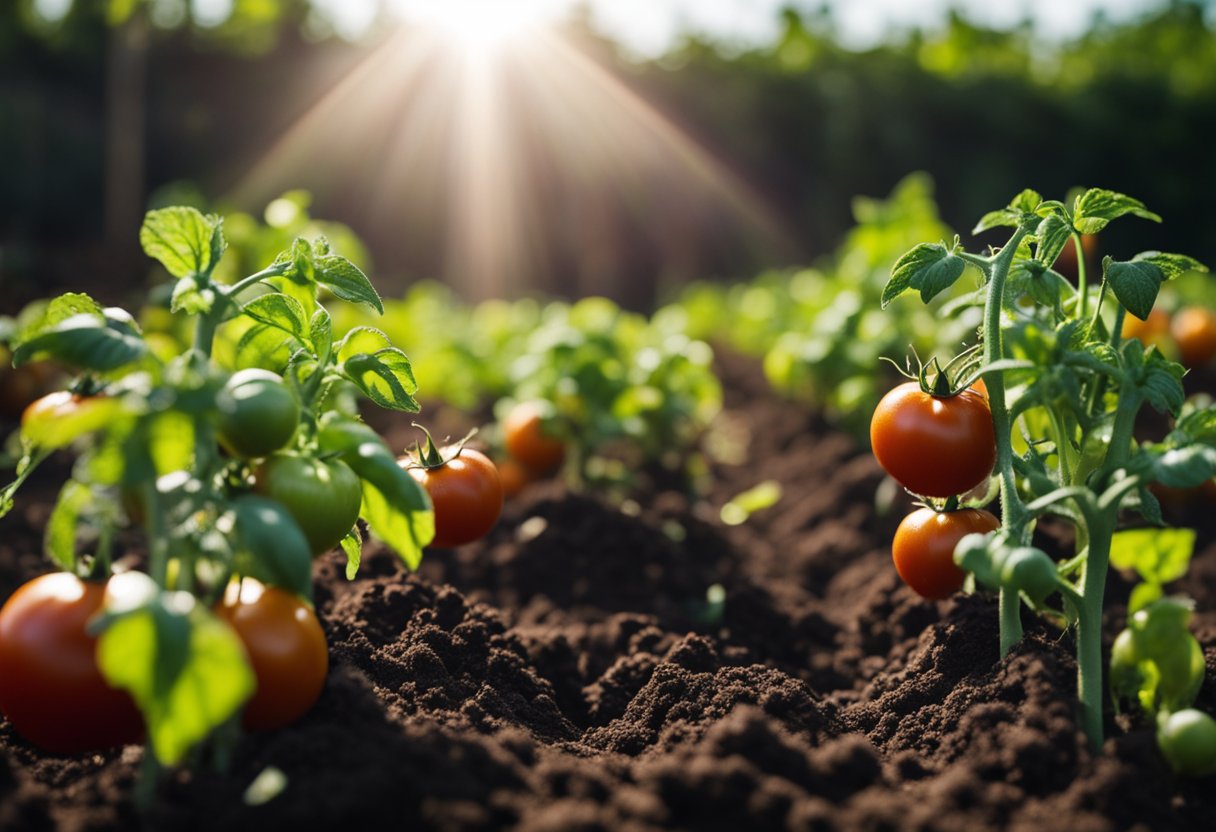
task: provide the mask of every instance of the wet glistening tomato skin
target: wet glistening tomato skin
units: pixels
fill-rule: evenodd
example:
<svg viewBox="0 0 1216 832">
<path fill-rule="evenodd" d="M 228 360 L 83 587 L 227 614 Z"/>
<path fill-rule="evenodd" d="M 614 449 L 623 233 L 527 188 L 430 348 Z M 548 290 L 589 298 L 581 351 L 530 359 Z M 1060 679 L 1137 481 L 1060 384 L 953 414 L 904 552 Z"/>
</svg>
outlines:
<svg viewBox="0 0 1216 832">
<path fill-rule="evenodd" d="M 47 751 L 69 754 L 103 749 L 139 741 L 143 733 L 142 719 L 129 693 L 110 687 L 102 676 L 95 659 L 97 639 L 86 632 L 86 624 L 102 607 L 105 584 L 86 582 L 69 573 L 55 573 L 38 577 L 21 586 L 0 609 L 0 708 L 20 735 Z"/>
<path fill-rule="evenodd" d="M 953 560 L 953 552 L 959 541 L 968 534 L 991 532 L 998 528 L 999 522 L 992 513 L 979 509 L 966 509 L 940 513 L 928 508 L 921 508 L 905 517 L 896 531 L 892 545 L 892 554 L 895 567 L 900 576 L 912 589 L 925 598 L 942 600 L 962 588 L 966 574 Z"/>
<path fill-rule="evenodd" d="M 995 434 L 987 398 L 976 390 L 968 389 L 948 398 L 932 396 L 922 391 L 917 383 L 909 382 L 894 388 L 879 403 L 872 418 L 870 435 L 874 455 L 885 470 L 909 491 L 921 496 L 943 498 L 966 493 L 990 476 L 996 460 Z"/>
</svg>

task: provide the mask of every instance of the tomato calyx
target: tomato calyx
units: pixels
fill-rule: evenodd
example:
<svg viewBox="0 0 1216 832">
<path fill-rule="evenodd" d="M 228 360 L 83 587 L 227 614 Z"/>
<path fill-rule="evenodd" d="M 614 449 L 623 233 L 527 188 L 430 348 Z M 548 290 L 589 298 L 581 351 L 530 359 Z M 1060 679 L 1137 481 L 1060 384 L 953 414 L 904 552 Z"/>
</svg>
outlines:
<svg viewBox="0 0 1216 832">
<path fill-rule="evenodd" d="M 909 380 L 918 383 L 922 392 L 937 399 L 947 399 L 955 397 L 970 389 L 980 393 L 987 397 L 983 384 L 981 367 L 983 360 L 979 345 L 974 345 L 953 357 L 943 367 L 936 355 L 927 362 L 922 362 L 916 355 L 917 371 L 912 372 L 910 366 L 901 367 L 888 359 L 900 374 Z"/>
<path fill-rule="evenodd" d="M 445 444 L 442 452 L 436 445 L 430 432 L 426 427 L 416 422 L 412 422 L 411 426 L 421 430 L 425 436 L 425 446 L 420 442 L 415 443 L 412 457 L 409 462 L 401 466 L 407 470 L 414 468 L 429 470 L 443 467 L 452 460 L 460 456 L 466 445 L 478 432 L 477 427 L 473 429 L 455 444 Z"/>
</svg>

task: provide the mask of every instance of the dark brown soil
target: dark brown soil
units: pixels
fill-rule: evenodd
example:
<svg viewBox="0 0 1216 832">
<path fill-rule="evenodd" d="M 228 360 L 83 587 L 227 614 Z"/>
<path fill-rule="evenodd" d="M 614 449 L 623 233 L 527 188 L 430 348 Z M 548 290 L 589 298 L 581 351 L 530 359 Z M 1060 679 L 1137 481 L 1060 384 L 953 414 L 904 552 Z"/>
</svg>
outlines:
<svg viewBox="0 0 1216 832">
<path fill-rule="evenodd" d="M 1101 753 L 1091 753 L 1079 733 L 1074 710 L 1075 665 L 1061 633 L 1027 618 L 1028 638 L 1006 660 L 997 659 L 995 603 L 965 595 L 939 604 L 921 600 L 900 583 L 890 565 L 888 542 L 903 505 L 881 515 L 874 506 L 881 475 L 869 456 L 801 408 L 773 398 L 747 362 L 727 361 L 727 427 L 747 444 L 747 464 L 717 467 L 714 489 L 703 505 L 666 492 L 621 509 L 547 483 L 525 492 L 484 543 L 429 555 L 420 575 L 406 575 L 391 555 L 370 546 L 360 578 L 347 584 L 337 556 L 317 563 L 317 601 L 331 646 L 332 672 L 319 704 L 300 723 L 280 732 L 248 736 L 224 775 L 205 766 L 171 777 L 151 812 L 140 816 L 130 801 L 143 749 L 135 747 L 78 758 L 49 757 L 30 747 L 0 721 L 0 829 L 252 829 L 375 828 L 579 830 L 712 829 L 1033 830 L 1216 829 L 1215 781 L 1177 781 L 1158 756 L 1151 732 L 1121 719 Z M 0 544 L 0 598 L 44 566 L 37 555 L 51 491 L 36 482 L 4 524 Z M 1181 590 L 1196 598 L 1201 610 L 1216 611 L 1216 524 L 1202 516 L 1199 555 Z M 782 501 L 738 526 L 724 526 L 715 510 L 733 495 L 769 478 L 783 485 Z M 1196 616 L 1210 670 L 1199 705 L 1216 711 L 1216 613 Z M 245 790 L 269 766 L 286 774 L 286 789 L 262 805 L 248 805 Z M 1125 598 L 1129 584 L 1112 575 L 1111 598 Z M 725 603 L 708 601 L 710 587 L 722 587 Z M 1111 635 L 1123 617 L 1116 605 L 1110 619 Z"/>
</svg>

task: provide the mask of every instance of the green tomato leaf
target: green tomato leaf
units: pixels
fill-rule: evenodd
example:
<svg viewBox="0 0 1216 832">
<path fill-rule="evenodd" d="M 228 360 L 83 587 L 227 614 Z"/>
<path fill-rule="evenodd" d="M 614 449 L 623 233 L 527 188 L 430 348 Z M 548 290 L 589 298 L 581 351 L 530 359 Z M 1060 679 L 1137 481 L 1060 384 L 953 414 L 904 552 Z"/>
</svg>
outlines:
<svg viewBox="0 0 1216 832">
<path fill-rule="evenodd" d="M 375 403 L 383 408 L 407 412 L 418 412 L 420 407 L 412 395 L 418 388 L 408 357 L 400 350 L 394 347 L 385 347 L 372 354 L 356 354 L 343 362 L 343 374 Z"/>
<path fill-rule="evenodd" d="M 215 291 L 210 288 L 200 286 L 198 281 L 192 274 L 179 279 L 175 285 L 171 298 L 171 312 L 176 313 L 182 312 L 189 315 L 195 315 L 207 313 L 212 309 L 216 299 Z"/>
<path fill-rule="evenodd" d="M 1196 534 L 1192 529 L 1167 528 L 1163 529 L 1138 529 L 1116 532 L 1112 538 L 1109 562 L 1118 569 L 1133 570 L 1145 581 L 1162 585 L 1178 579 L 1185 575 L 1194 549 Z"/>
<path fill-rule="evenodd" d="M 1074 207 L 1074 215 L 1073 224 L 1081 234 L 1093 234 L 1102 231 L 1111 220 L 1128 214 L 1161 223 L 1161 218 L 1147 209 L 1141 201 L 1119 193 L 1102 189 L 1090 189 L 1077 197 Z"/>
<path fill-rule="evenodd" d="M 1181 255 L 1151 251 L 1138 254 L 1130 261 L 1114 261 L 1109 257 L 1103 258 L 1103 269 L 1105 277 L 1115 295 L 1127 310 L 1141 320 L 1145 320 L 1151 311 L 1162 283 L 1190 271 L 1207 272 L 1207 267 L 1192 258 Z"/>
<path fill-rule="evenodd" d="M 1136 260 L 1123 262 L 1115 261 L 1108 256 L 1103 258 L 1103 270 L 1106 281 L 1121 304 L 1132 314 L 1142 320 L 1146 320 L 1150 313 L 1162 284 L 1166 278 L 1160 267 L 1151 262 Z"/>
<path fill-rule="evenodd" d="M 1128 605 L 1128 615 L 1132 614 L 1147 607 L 1164 596 L 1164 589 L 1158 584 L 1145 582 L 1135 586 L 1130 595 Z"/>
<path fill-rule="evenodd" d="M 87 314 L 100 319 L 105 316 L 105 309 L 85 293 L 68 293 L 56 297 L 47 303 L 40 313 L 24 323 L 14 337 L 10 336 L 9 346 L 14 349 L 31 338 L 50 330 L 63 321 L 81 314 Z"/>
<path fill-rule="evenodd" d="M 333 343 L 333 329 L 331 317 L 325 309 L 319 308 L 310 321 L 309 337 L 316 355 L 323 361 L 332 353 Z"/>
<path fill-rule="evenodd" d="M 77 559 L 76 546 L 78 536 L 77 533 L 82 516 L 93 503 L 93 492 L 88 486 L 73 479 L 69 479 L 62 488 L 47 524 L 44 542 L 44 547 L 48 556 L 65 571 L 75 571 Z"/>
<path fill-rule="evenodd" d="M 1025 189 L 1013 198 L 1008 206 L 1002 209 L 985 214 L 972 230 L 972 234 L 978 234 L 996 227 L 1017 227 L 1026 221 L 1028 215 L 1033 216 L 1042 202 L 1041 195 L 1031 189 Z"/>
<path fill-rule="evenodd" d="M 1134 374 L 1135 383 L 1147 402 L 1159 412 L 1177 415 L 1185 401 L 1185 392 L 1181 381 L 1184 371 L 1181 365 L 1166 359 L 1155 350 L 1144 353 L 1135 352 L 1140 343 L 1136 340 L 1131 350 L 1124 352 L 1125 356 L 1132 353 L 1142 355 L 1142 364 L 1138 372 Z"/>
<path fill-rule="evenodd" d="M 1073 230 L 1066 217 L 1054 212 L 1047 215 L 1039 224 L 1035 233 L 1037 241 L 1036 259 L 1049 267 L 1054 264 L 1064 247 L 1069 243 Z"/>
<path fill-rule="evenodd" d="M 348 581 L 354 580 L 357 575 L 361 562 L 362 539 L 356 528 L 352 530 L 340 541 L 340 545 L 347 558 L 347 563 L 345 574 Z"/>
<path fill-rule="evenodd" d="M 1169 450 L 1157 455 L 1148 456 L 1147 473 L 1148 478 L 1168 487 L 1185 489 L 1198 487 L 1216 475 L 1216 448 L 1205 445 L 1193 445 Z"/>
<path fill-rule="evenodd" d="M 885 308 L 893 299 L 909 289 L 919 290 L 923 302 L 927 302 L 939 293 L 953 285 L 965 270 L 966 262 L 941 243 L 919 245 L 904 255 L 896 262 L 890 279 L 883 291 L 881 305 Z"/>
<path fill-rule="evenodd" d="M 330 289 L 338 298 L 351 302 L 367 304 L 381 314 L 385 313 L 384 308 L 380 297 L 364 273 L 350 261 L 338 255 L 324 254 L 314 257 L 316 282 Z"/>
<path fill-rule="evenodd" d="M 165 764 L 178 765 L 190 749 L 233 716 L 255 690 L 255 679 L 238 636 L 187 593 L 160 592 L 145 574 L 130 572 L 114 577 L 107 588 L 107 611 L 110 615 L 98 641 L 97 656 L 99 669 L 111 685 L 129 691 L 144 716 L 150 750 Z M 124 602 L 121 597 L 131 583 L 136 602 Z"/>
<path fill-rule="evenodd" d="M 146 254 L 160 262 L 175 277 L 182 278 L 193 275 L 208 276 L 216 264 L 225 247 L 222 232 L 222 222 L 218 216 L 206 215 L 191 207 L 176 206 L 147 212 L 140 232 L 140 242 Z"/>
<path fill-rule="evenodd" d="M 195 420 L 189 415 L 177 410 L 169 410 L 154 416 L 148 425 L 148 448 L 157 476 L 189 468 L 194 461 L 195 441 Z"/>
<path fill-rule="evenodd" d="M 304 341 L 310 333 L 310 324 L 306 311 L 299 301 L 287 294 L 272 292 L 255 297 L 241 308 L 244 313 L 258 322 L 275 328 L 287 333 L 300 341 Z"/>
<path fill-rule="evenodd" d="M 142 338 L 123 331 L 121 327 L 109 325 L 104 317 L 82 312 L 65 319 L 23 341 L 13 349 L 13 366 L 42 358 L 53 358 L 75 368 L 107 372 L 138 360 L 149 352 Z"/>
<path fill-rule="evenodd" d="M 222 531 L 231 526 L 238 540 L 236 567 L 241 574 L 256 578 L 266 584 L 282 587 L 306 599 L 312 599 L 311 549 L 303 531 L 286 509 L 277 501 L 256 495 L 245 495 L 232 501 L 233 515 L 222 523 Z"/>
<path fill-rule="evenodd" d="M 423 556 L 423 549 L 434 538 L 434 517 L 429 496 L 419 483 L 406 471 L 398 465 L 396 458 L 382 441 L 366 441 L 350 447 L 356 434 L 352 430 L 344 435 L 331 435 L 329 442 L 347 446 L 341 457 L 362 480 L 363 500 L 360 514 L 367 522 L 372 533 L 396 551 L 411 570 L 417 569 Z"/>
</svg>

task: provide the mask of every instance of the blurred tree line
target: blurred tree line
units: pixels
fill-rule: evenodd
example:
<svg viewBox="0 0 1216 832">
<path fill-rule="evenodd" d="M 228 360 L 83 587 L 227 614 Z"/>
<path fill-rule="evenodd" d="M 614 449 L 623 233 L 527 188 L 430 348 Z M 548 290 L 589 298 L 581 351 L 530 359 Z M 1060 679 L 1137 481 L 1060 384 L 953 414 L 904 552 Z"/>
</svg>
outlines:
<svg viewBox="0 0 1216 832">
<path fill-rule="evenodd" d="M 1026 24 L 1009 31 L 992 31 L 953 13 L 940 31 L 896 33 L 880 47 L 857 52 L 843 46 L 830 14 L 784 11 L 782 33 L 772 44 L 742 50 L 690 36 L 658 60 L 635 61 L 591 27 L 586 11 L 565 26 L 579 49 L 685 130 L 763 197 L 790 230 L 795 246 L 767 247 L 719 232 L 724 217 L 701 229 L 706 242 L 674 263 L 621 204 L 615 244 L 628 252 L 616 262 L 621 276 L 600 289 L 634 306 L 647 306 L 664 287 L 698 276 L 738 277 L 831 251 L 851 223 L 850 200 L 857 194 L 882 195 L 911 170 L 926 170 L 935 178 L 943 219 L 965 233 L 980 215 L 1028 185 L 1054 197 L 1074 186 L 1105 186 L 1138 196 L 1167 219 L 1161 228 L 1128 224 L 1127 249 L 1170 248 L 1216 262 L 1209 187 L 1216 177 L 1216 40 L 1206 2 L 1173 0 L 1129 24 L 1098 18 L 1083 37 L 1064 43 Z M 227 20 L 200 25 L 187 0 L 77 0 L 60 20 L 47 20 L 33 0 L 0 3 L 0 310 L 84 279 L 105 297 L 141 283 L 146 270 L 137 255 L 135 226 L 152 195 L 188 179 L 201 201 L 214 200 L 312 105 L 292 91 L 330 88 L 362 59 L 387 27 L 375 26 L 366 44 L 340 40 L 306 0 L 235 0 Z M 313 215 L 351 223 L 372 250 L 378 281 L 398 284 L 442 272 L 443 244 L 416 237 L 403 247 L 400 224 L 369 211 L 355 188 L 327 187 L 321 179 L 283 183 L 314 190 Z M 550 252 L 545 273 L 528 277 L 532 285 L 560 293 L 578 247 L 558 239 L 566 205 L 536 205 Z"/>
</svg>

